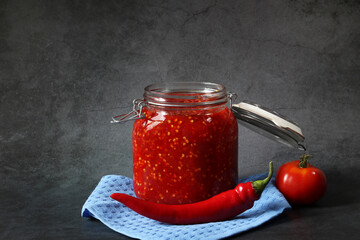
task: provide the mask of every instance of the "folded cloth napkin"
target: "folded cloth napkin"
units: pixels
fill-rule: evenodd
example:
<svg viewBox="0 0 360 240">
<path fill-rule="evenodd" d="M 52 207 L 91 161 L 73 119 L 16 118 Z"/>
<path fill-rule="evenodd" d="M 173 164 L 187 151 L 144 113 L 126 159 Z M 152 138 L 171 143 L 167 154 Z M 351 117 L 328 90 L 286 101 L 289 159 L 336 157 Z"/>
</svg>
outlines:
<svg viewBox="0 0 360 240">
<path fill-rule="evenodd" d="M 111 193 L 120 192 L 135 196 L 132 184 L 132 180 L 126 177 L 117 175 L 107 175 L 102 178 L 97 186 L 83 205 L 81 215 L 88 218 L 95 218 L 99 220 L 107 226 L 115 231 L 133 238 L 153 240 L 172 239 L 179 240 L 192 239 L 190 240 L 201 239 L 219 239 L 243 232 L 258 226 L 280 214 L 286 209 L 290 208 L 290 206 L 284 197 L 277 189 L 274 184 L 274 177 L 269 183 L 263 192 L 260 199 L 256 201 L 253 207 L 231 220 L 201 224 L 185 225 L 172 225 L 159 222 L 140 215 L 118 202 L 110 198 Z M 266 173 L 242 179 L 239 182 L 247 182 L 265 178 L 268 174 Z"/>
</svg>

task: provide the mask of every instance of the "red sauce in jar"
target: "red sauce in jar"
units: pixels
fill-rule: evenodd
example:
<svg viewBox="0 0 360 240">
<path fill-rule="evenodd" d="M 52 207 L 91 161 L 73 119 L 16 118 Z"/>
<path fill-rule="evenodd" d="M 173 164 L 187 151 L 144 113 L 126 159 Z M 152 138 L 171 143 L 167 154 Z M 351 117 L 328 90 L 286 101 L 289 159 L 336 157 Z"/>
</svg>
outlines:
<svg viewBox="0 0 360 240">
<path fill-rule="evenodd" d="M 140 198 L 150 201 L 171 204 L 182 204 L 200 201 L 211 197 L 219 193 L 235 187 L 237 179 L 238 159 L 238 134 L 237 121 L 229 108 L 221 104 L 207 109 L 199 108 L 185 110 L 147 106 L 144 110 L 145 118 L 135 121 L 133 129 L 133 176 L 135 193 Z"/>
</svg>

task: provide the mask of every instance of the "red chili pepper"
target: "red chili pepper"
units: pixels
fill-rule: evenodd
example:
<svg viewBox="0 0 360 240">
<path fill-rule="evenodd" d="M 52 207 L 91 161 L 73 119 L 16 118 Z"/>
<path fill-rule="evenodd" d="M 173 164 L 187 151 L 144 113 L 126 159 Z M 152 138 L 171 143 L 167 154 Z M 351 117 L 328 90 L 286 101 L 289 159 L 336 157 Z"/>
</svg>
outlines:
<svg viewBox="0 0 360 240">
<path fill-rule="evenodd" d="M 136 198 L 122 193 L 113 193 L 110 197 L 122 203 L 131 209 L 140 214 L 149 218 L 159 221 L 172 224 L 194 224 L 219 221 L 230 219 L 251 208 L 255 201 L 259 199 L 262 192 L 271 178 L 273 173 L 273 166 L 271 161 L 269 164 L 269 172 L 268 177 L 263 180 L 257 180 L 253 182 L 241 183 L 236 186 L 235 189 L 229 190 L 214 196 L 206 200 L 194 203 L 179 205 L 172 205 L 155 203 Z"/>
</svg>

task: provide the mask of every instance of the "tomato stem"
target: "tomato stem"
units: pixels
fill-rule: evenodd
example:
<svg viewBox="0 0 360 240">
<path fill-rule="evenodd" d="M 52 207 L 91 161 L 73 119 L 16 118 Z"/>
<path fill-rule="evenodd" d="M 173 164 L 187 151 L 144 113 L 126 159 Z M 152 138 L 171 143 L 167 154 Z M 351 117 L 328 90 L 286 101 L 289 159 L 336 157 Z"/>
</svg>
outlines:
<svg viewBox="0 0 360 240">
<path fill-rule="evenodd" d="M 313 157 L 312 156 L 312 155 L 303 154 L 300 158 L 299 167 L 302 168 L 307 168 L 308 163 L 308 159 Z"/>
<path fill-rule="evenodd" d="M 253 188 L 258 195 L 260 196 L 263 191 L 264 190 L 266 186 L 269 182 L 270 181 L 273 174 L 273 161 L 269 162 L 269 172 L 267 178 L 266 178 L 262 180 L 257 180 L 253 182 L 252 183 Z"/>
</svg>

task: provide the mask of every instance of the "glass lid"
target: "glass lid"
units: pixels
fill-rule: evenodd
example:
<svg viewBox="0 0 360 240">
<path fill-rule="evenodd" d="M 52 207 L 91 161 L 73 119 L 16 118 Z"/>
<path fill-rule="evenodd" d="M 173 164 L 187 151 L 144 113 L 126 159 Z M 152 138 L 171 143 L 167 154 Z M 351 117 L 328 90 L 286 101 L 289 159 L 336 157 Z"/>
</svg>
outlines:
<svg viewBox="0 0 360 240">
<path fill-rule="evenodd" d="M 276 112 L 265 108 L 257 104 L 252 103 L 247 101 L 244 101 L 237 104 L 232 104 L 232 111 L 241 124 L 250 129 L 258 133 L 271 139 L 286 145 L 292 147 L 302 150 L 306 150 L 304 142 L 305 139 L 299 126 L 294 122 L 290 120 Z"/>
</svg>

